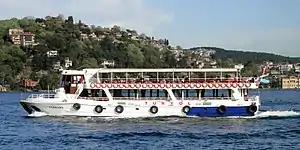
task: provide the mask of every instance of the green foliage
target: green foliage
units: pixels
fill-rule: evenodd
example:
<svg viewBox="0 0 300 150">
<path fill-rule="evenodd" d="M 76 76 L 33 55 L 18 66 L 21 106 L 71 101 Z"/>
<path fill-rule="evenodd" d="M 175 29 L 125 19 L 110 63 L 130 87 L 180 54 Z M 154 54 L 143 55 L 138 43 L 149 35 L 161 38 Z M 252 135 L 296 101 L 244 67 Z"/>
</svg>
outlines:
<svg viewBox="0 0 300 150">
<path fill-rule="evenodd" d="M 55 88 L 58 84 L 59 74 L 52 65 L 58 62 L 63 66 L 67 57 L 73 62 L 73 66 L 65 69 L 99 68 L 104 60 L 111 60 L 115 62 L 115 67 L 151 68 L 162 67 L 170 67 L 175 63 L 169 60 L 175 60 L 174 56 L 170 54 L 166 55 L 166 50 L 162 51 L 150 44 L 151 42 L 143 40 L 133 40 L 128 34 L 139 36 L 137 32 L 133 30 L 122 31 L 120 27 L 115 26 L 111 29 L 93 26 L 89 27 L 81 21 L 75 23 L 72 16 L 65 18 L 62 14 L 56 17 L 48 16 L 44 18 L 39 18 L 27 17 L 20 19 L 15 18 L 7 20 L 0 21 L 0 71 L 0 78 L 5 78 L 6 84 L 13 85 L 15 89 L 19 89 L 18 87 L 23 79 L 31 79 L 39 82 L 40 89 Z M 8 29 L 21 28 L 26 32 L 31 32 L 35 34 L 35 41 L 39 44 L 32 46 L 20 47 L 11 43 L 8 34 Z M 54 57 L 48 57 L 46 53 L 50 51 L 58 51 L 58 56 Z M 98 37 L 96 38 L 89 35 L 95 34 Z M 141 36 L 145 37 L 147 36 L 141 33 Z M 122 36 L 115 36 L 119 34 Z M 40 72 L 44 72 L 42 75 Z"/>
<path fill-rule="evenodd" d="M 211 49 L 216 51 L 215 58 L 215 59 L 219 59 L 224 60 L 231 59 L 239 63 L 245 63 L 254 62 L 257 64 L 261 64 L 265 61 L 271 61 L 275 63 L 282 62 L 288 62 L 293 63 L 300 62 L 300 58 L 298 57 L 293 58 L 291 57 L 287 57 L 279 55 L 269 53 L 257 52 L 240 51 L 232 50 L 226 50 L 221 48 L 211 47 L 202 47 L 204 48 Z"/>
<path fill-rule="evenodd" d="M 70 68 L 62 68 L 65 69 L 99 68 L 105 60 L 111 60 L 115 62 L 115 67 L 136 68 L 153 68 L 180 67 L 184 68 L 196 66 L 189 61 L 193 59 L 193 54 L 186 52 L 183 55 L 176 59 L 169 46 L 169 42 L 166 38 L 161 45 L 151 44 L 153 37 L 149 37 L 144 34 L 139 34 L 134 30 L 122 30 L 117 25 L 110 29 L 106 28 L 93 26 L 89 27 L 80 20 L 78 23 L 74 22 L 74 18 L 70 16 L 66 18 L 62 15 L 55 17 L 47 16 L 43 18 L 26 17 L 21 19 L 14 18 L 7 20 L 0 20 L 0 78 L 5 81 L 1 84 L 7 84 L 16 89 L 20 89 L 20 84 L 23 79 L 31 79 L 39 82 L 39 88 L 44 89 L 48 88 L 52 89 L 57 87 L 59 78 L 59 72 L 55 69 L 53 65 L 59 63 L 64 67 L 65 59 L 68 58 L 74 63 Z M 291 58 L 270 54 L 247 52 L 231 51 L 227 51 L 217 48 L 209 48 L 217 51 L 215 57 L 218 61 L 218 65 L 222 67 L 232 67 L 235 63 L 240 62 L 248 64 L 244 67 L 252 69 L 244 74 L 259 73 L 258 64 L 266 60 L 277 62 L 287 60 L 293 62 L 300 60 L 296 58 Z M 21 46 L 13 45 L 8 34 L 8 30 L 14 28 L 21 28 L 25 31 L 34 33 L 36 45 L 28 46 L 25 47 Z M 46 53 L 50 51 L 58 51 L 58 56 L 52 57 L 48 57 Z M 182 49 L 179 45 L 177 48 Z"/>
</svg>

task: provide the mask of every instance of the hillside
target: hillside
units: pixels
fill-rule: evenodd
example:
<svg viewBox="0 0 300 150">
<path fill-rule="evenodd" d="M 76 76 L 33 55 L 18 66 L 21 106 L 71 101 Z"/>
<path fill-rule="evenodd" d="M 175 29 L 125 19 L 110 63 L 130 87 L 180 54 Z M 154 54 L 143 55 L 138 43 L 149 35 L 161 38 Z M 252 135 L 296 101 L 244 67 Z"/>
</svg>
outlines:
<svg viewBox="0 0 300 150">
<path fill-rule="evenodd" d="M 16 90 L 25 89 L 48 89 L 46 88 L 54 89 L 58 87 L 59 73 L 63 69 L 100 68 L 105 63 L 110 62 L 114 62 L 114 67 L 137 68 L 155 68 L 178 67 L 182 68 L 199 67 L 202 61 L 198 54 L 194 53 L 183 53 L 177 56 L 175 48 L 170 47 L 168 39 L 157 39 L 131 29 L 124 29 L 118 26 L 110 28 L 85 24 L 81 21 L 75 23 L 72 16 L 66 17 L 60 15 L 55 17 L 47 16 L 44 18 L 38 18 L 26 17 L 21 19 L 15 18 L 0 21 L 0 85 L 9 89 Z M 299 62 L 299 58 L 290 58 L 272 54 L 250 52 L 232 51 L 211 47 L 205 47 L 208 49 L 214 49 L 216 53 L 213 58 L 207 58 L 205 63 L 209 65 L 213 62 L 215 66 L 224 67 L 231 67 L 237 63 L 246 63 L 245 68 L 247 67 L 248 71 L 245 75 L 259 74 L 260 67 L 260 63 L 267 60 L 278 62 L 288 61 L 293 62 Z M 217 60 L 216 63 L 213 59 Z"/>
<path fill-rule="evenodd" d="M 138 68 L 143 67 L 147 68 L 168 67 L 172 67 L 176 60 L 169 49 L 168 43 L 168 39 L 157 39 L 141 34 L 134 30 L 126 29 L 116 26 L 109 28 L 85 24 L 81 21 L 75 23 L 72 16 L 65 18 L 61 15 L 56 17 L 48 16 L 44 18 L 31 18 L 27 17 L 20 19 L 14 18 L 0 21 L 0 84 L 10 89 L 17 90 L 25 86 L 40 89 L 47 89 L 49 84 L 51 90 L 58 86 L 59 70 L 64 69 L 97 68 L 101 67 L 104 62 L 113 61 L 115 67 L 133 67 Z"/>
<path fill-rule="evenodd" d="M 216 52 L 216 54 L 214 56 L 215 59 L 219 59 L 224 60 L 231 59 L 235 62 L 246 63 L 250 62 L 254 62 L 258 64 L 262 64 L 265 61 L 271 61 L 277 63 L 284 62 L 295 63 L 299 63 L 300 61 L 300 57 L 287 57 L 270 53 L 256 52 L 242 51 L 230 50 L 226 50 L 221 48 L 213 47 L 193 47 L 195 48 L 191 48 L 188 50 L 192 50 L 201 48 L 215 50 Z"/>
</svg>

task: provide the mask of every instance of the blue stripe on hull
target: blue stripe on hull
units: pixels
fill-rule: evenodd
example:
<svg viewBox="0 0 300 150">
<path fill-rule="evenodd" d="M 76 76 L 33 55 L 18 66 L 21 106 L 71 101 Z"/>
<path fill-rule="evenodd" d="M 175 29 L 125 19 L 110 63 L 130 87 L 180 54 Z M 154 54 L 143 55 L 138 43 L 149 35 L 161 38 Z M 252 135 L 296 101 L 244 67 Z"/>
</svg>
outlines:
<svg viewBox="0 0 300 150">
<path fill-rule="evenodd" d="M 223 114 L 219 113 L 217 110 L 218 107 L 192 107 L 187 115 L 190 116 L 208 117 L 218 117 L 235 116 L 252 116 L 254 115 L 248 112 L 247 111 L 247 106 L 230 106 L 232 107 L 227 107 L 227 111 Z"/>
</svg>

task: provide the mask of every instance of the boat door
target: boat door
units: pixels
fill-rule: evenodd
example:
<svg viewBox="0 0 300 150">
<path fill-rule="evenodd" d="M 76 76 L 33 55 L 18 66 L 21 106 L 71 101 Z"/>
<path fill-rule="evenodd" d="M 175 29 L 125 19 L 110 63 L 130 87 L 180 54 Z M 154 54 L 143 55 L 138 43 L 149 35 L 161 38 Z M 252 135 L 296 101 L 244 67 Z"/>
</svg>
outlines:
<svg viewBox="0 0 300 150">
<path fill-rule="evenodd" d="M 63 86 L 66 94 L 75 94 L 75 93 L 77 90 L 79 85 L 84 84 L 85 80 L 83 75 L 63 75 L 63 77 L 61 81 L 61 86 Z"/>
</svg>

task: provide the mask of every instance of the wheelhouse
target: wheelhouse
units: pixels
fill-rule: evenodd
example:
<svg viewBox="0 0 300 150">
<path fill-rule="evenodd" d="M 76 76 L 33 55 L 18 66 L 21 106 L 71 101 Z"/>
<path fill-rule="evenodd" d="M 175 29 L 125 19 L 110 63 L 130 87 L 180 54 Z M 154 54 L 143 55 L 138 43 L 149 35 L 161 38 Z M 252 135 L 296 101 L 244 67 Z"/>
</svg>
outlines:
<svg viewBox="0 0 300 150">
<path fill-rule="evenodd" d="M 80 85 L 82 85 L 86 83 L 85 81 L 85 77 L 82 71 L 70 70 L 65 70 L 64 72 L 63 70 L 62 76 L 60 80 L 60 87 L 64 88 L 66 94 L 75 94 Z"/>
</svg>

